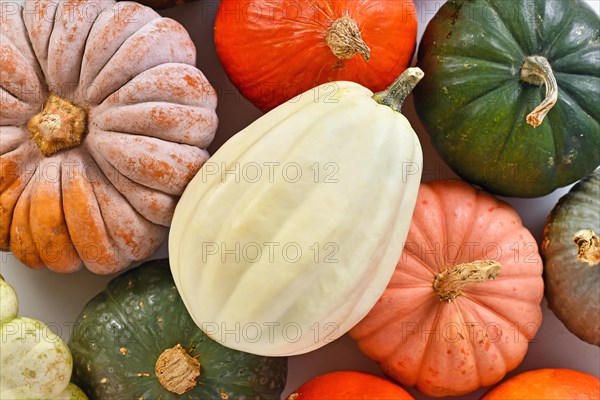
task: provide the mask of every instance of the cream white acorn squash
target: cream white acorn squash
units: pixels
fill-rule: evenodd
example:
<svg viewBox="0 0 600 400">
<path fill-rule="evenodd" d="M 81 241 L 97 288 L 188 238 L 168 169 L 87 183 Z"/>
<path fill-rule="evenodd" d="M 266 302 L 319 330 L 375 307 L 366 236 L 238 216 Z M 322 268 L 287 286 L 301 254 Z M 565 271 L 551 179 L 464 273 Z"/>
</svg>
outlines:
<svg viewBox="0 0 600 400">
<path fill-rule="evenodd" d="M 357 83 L 337 82 L 322 85 L 293 99 L 268 113 L 237 134 L 218 150 L 187 187 L 176 209 L 169 239 L 170 263 L 175 282 L 187 308 L 196 323 L 208 336 L 228 347 L 254 354 L 274 356 L 294 355 L 311 351 L 341 336 L 365 316 L 382 294 L 400 257 L 414 208 L 421 175 L 422 153 L 419 141 L 408 121 L 400 112 L 402 101 L 423 76 L 419 69 L 409 69 L 386 91 L 375 94 Z"/>
</svg>

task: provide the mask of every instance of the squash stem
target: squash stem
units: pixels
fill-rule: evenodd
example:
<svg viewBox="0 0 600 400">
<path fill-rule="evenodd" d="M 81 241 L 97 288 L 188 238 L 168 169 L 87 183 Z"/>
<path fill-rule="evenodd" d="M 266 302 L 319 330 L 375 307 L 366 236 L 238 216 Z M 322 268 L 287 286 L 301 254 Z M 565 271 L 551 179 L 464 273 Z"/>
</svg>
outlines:
<svg viewBox="0 0 600 400">
<path fill-rule="evenodd" d="M 539 126 L 543 121 L 545 117 L 555 104 L 558 98 L 558 85 L 551 66 L 546 58 L 538 55 L 534 55 L 525 58 L 524 62 L 521 68 L 521 79 L 525 82 L 538 86 L 545 85 L 546 92 L 544 101 L 536 107 L 527 117 L 527 123 L 534 127 Z"/>
<path fill-rule="evenodd" d="M 472 283 L 483 282 L 495 279 L 501 272 L 501 266 L 499 262 L 492 260 L 479 260 L 468 263 L 459 264 L 442 272 L 438 273 L 435 277 L 433 283 L 433 287 L 436 293 L 439 297 L 441 301 L 451 302 L 463 293 L 464 287 Z"/>
<path fill-rule="evenodd" d="M 200 376 L 200 364 L 197 359 L 191 357 L 181 345 L 178 344 L 172 348 L 165 350 L 158 358 L 155 365 L 155 373 L 158 380 L 165 390 L 180 395 L 182 395 L 196 386 L 198 377 Z"/>
<path fill-rule="evenodd" d="M 27 124 L 27 128 L 32 135 L 35 142 L 44 156 L 48 157 L 61 150 L 73 148 L 80 145 L 83 137 L 87 130 L 87 111 L 54 94 L 50 94 L 42 111 L 31 118 Z"/>
<path fill-rule="evenodd" d="M 416 86 L 424 76 L 423 71 L 417 67 L 406 69 L 386 90 L 373 94 L 373 99 L 379 103 L 388 106 L 397 112 L 401 112 L 402 105 L 408 95 Z"/>
<path fill-rule="evenodd" d="M 589 229 L 581 230 L 575 234 L 573 239 L 578 249 L 577 260 L 587 263 L 590 266 L 594 266 L 600 264 L 600 239 L 594 231 Z"/>
<path fill-rule="evenodd" d="M 348 16 L 344 16 L 334 21 L 331 27 L 327 32 L 326 37 L 326 42 L 333 54 L 341 60 L 351 59 L 357 53 L 361 55 L 365 61 L 369 61 L 370 57 L 370 49 L 362 38 L 357 22 Z"/>
</svg>

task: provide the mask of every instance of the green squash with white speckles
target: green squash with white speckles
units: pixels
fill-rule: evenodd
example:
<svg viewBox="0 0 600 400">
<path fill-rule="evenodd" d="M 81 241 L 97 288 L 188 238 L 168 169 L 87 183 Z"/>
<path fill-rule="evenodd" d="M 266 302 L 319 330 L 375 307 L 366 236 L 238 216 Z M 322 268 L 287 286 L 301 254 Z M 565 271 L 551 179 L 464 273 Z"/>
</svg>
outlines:
<svg viewBox="0 0 600 400">
<path fill-rule="evenodd" d="M 262 400 L 280 399 L 287 377 L 287 359 L 257 356 L 229 349 L 208 338 L 195 324 L 189 315 L 175 287 L 167 260 L 158 260 L 145 263 L 114 278 L 105 290 L 90 301 L 83 310 L 75 325 L 70 345 L 74 361 L 73 380 L 95 400 L 130 400 L 134 399 L 163 400 L 185 399 L 189 400 L 258 399 Z M 178 358 L 167 358 L 171 356 L 176 353 Z M 242 328 L 238 334 L 246 332 Z"/>
<path fill-rule="evenodd" d="M 522 197 L 538 197 L 574 182 L 591 172 L 600 164 L 600 21 L 596 13 L 581 0 L 450 0 L 443 5 L 427 27 L 419 47 L 418 65 L 426 75 L 414 92 L 416 109 L 441 157 L 461 177 L 498 195 Z"/>
</svg>

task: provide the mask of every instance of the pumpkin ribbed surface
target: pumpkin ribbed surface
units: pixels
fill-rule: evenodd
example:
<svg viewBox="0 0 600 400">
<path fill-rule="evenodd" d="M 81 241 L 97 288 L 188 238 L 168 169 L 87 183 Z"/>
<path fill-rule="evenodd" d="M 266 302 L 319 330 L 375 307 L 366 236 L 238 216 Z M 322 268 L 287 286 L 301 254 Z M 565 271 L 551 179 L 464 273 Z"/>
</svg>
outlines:
<svg viewBox="0 0 600 400">
<path fill-rule="evenodd" d="M 365 354 L 379 363 L 385 374 L 403 384 L 413 386 L 428 396 L 459 396 L 498 382 L 509 371 L 517 367 L 525 355 L 530 341 L 540 327 L 542 316 L 540 303 L 543 296 L 542 265 L 535 239 L 523 225 L 516 211 L 507 204 L 461 181 L 434 181 L 422 184 L 404 250 L 388 287 L 373 309 L 350 333 Z"/>
<path fill-rule="evenodd" d="M 84 265 L 95 273 L 111 273 L 124 268 L 134 261 L 144 259 L 154 252 L 165 238 L 177 200 L 190 180 L 209 156 L 205 149 L 212 141 L 217 125 L 215 92 L 201 72 L 194 67 L 196 52 L 190 37 L 179 23 L 160 16 L 150 8 L 131 2 L 60 1 L 26 1 L 22 7 L 14 3 L 0 25 L 1 70 L 0 91 L 0 248 L 12 251 L 19 260 L 31 267 L 46 267 L 59 272 L 72 272 Z"/>
</svg>

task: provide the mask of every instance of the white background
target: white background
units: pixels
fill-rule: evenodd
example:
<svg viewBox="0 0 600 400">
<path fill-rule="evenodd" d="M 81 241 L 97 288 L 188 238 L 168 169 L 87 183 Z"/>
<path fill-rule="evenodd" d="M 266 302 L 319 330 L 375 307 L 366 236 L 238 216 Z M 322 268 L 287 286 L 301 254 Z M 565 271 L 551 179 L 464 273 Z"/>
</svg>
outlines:
<svg viewBox="0 0 600 400">
<path fill-rule="evenodd" d="M 57 275 L 46 270 L 34 271 L 20 264 L 11 254 L 1 253 L 0 272 L 10 284 L 15 287 L 19 295 L 21 315 L 37 318 L 47 323 L 64 338 L 68 339 L 72 325 L 86 302 L 103 289 L 112 276 L 96 276 L 84 270 L 71 275 Z M 196 45 L 198 53 L 198 65 L 218 91 L 220 124 L 212 150 L 260 116 L 260 112 L 238 94 L 236 90 L 229 82 L 217 58 L 212 35 L 212 28 L 219 1 L 200 0 L 196 3 L 187 4 L 161 13 L 177 20 L 188 30 Z M 540 330 L 523 362 L 518 369 L 508 375 L 537 368 L 554 367 L 571 368 L 600 376 L 600 348 L 585 343 L 567 331 L 546 306 L 544 301 L 544 319 Z M 380 374 L 378 366 L 360 353 L 352 340 L 345 336 L 323 348 L 308 354 L 290 358 L 288 385 L 284 394 L 288 394 L 305 381 L 325 372 L 339 370 L 358 370 Z M 539 242 L 547 214 L 568 188 L 563 188 L 550 195 L 535 199 L 505 199 L 518 210 L 524 222 Z M 402 110 L 419 135 L 425 154 L 424 180 L 454 177 L 432 148 L 429 138 L 415 114 L 411 96 Z M 419 19 L 419 39 L 427 24 L 444 1 L 416 0 Z M 600 15 L 600 0 L 586 0 L 595 10 Z M 166 245 L 151 258 L 161 258 L 167 256 Z M 463 399 L 478 399 L 486 389 L 482 389 Z M 428 398 L 409 388 L 418 400 Z"/>
</svg>

